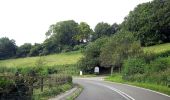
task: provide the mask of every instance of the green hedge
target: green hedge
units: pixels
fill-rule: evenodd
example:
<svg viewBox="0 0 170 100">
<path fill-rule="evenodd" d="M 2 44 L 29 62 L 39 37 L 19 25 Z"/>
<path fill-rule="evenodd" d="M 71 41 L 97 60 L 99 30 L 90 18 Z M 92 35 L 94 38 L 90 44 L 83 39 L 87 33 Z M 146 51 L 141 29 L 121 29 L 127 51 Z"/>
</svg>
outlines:
<svg viewBox="0 0 170 100">
<path fill-rule="evenodd" d="M 156 59 L 149 62 L 149 63 L 144 60 L 146 59 L 140 58 L 134 58 L 126 60 L 123 65 L 123 72 L 122 70 L 123 75 L 123 79 L 130 81 L 142 82 L 158 84 L 163 85 L 167 85 L 169 84 L 170 74 L 170 66 L 168 61 L 170 60 L 165 58 L 160 57 Z"/>
</svg>

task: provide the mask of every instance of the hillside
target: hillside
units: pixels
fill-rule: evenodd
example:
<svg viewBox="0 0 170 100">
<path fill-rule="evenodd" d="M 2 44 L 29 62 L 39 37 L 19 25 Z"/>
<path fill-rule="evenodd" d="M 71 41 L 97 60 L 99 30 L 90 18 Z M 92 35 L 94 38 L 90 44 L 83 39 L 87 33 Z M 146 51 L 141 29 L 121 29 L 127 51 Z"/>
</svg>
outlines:
<svg viewBox="0 0 170 100">
<path fill-rule="evenodd" d="M 162 53 L 166 51 L 170 50 L 170 43 L 164 43 L 166 44 L 161 44 L 148 47 L 144 47 L 144 51 L 147 51 L 157 53 Z"/>
<path fill-rule="evenodd" d="M 73 52 L 63 53 L 50 55 L 44 56 L 41 57 L 41 59 L 43 60 L 44 64 L 49 66 L 56 65 L 72 64 L 76 63 L 82 56 L 82 55 L 79 51 L 75 51 Z M 23 66 L 25 67 L 34 66 L 36 63 L 40 58 L 40 57 L 29 57 L 25 58 L 12 59 L 4 60 L 0 60 L 0 66 L 4 66 L 11 67 L 15 66 L 16 67 L 23 67 Z"/>
<path fill-rule="evenodd" d="M 76 52 L 72 52 L 57 54 L 55 54 L 44 56 L 41 57 L 43 60 L 45 64 L 46 65 L 50 66 L 55 65 L 73 64 L 77 62 L 82 56 L 82 54 L 78 51 L 74 51 Z M 28 57 L 26 58 L 11 59 L 5 60 L 0 60 L 0 66 L 4 66 L 11 67 L 16 66 L 14 67 L 30 66 L 34 66 L 36 62 L 37 62 L 39 58 L 40 60 L 40 57 Z M 170 50 L 170 43 L 168 43 L 164 44 L 156 45 L 148 47 L 144 47 L 144 51 L 148 51 L 158 53 L 160 53 Z"/>
</svg>

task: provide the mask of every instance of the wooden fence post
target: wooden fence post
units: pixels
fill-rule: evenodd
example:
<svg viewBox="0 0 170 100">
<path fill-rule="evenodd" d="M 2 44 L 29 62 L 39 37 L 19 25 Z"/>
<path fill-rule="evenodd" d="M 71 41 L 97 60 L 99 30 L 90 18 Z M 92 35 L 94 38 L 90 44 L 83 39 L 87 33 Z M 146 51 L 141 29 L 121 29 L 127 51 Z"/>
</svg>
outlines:
<svg viewBox="0 0 170 100">
<path fill-rule="evenodd" d="M 49 88 L 51 88 L 51 75 L 48 80 L 49 82 Z"/>
<path fill-rule="evenodd" d="M 43 85 L 44 87 L 43 82 L 43 77 L 41 77 L 41 92 L 43 92 Z"/>
</svg>

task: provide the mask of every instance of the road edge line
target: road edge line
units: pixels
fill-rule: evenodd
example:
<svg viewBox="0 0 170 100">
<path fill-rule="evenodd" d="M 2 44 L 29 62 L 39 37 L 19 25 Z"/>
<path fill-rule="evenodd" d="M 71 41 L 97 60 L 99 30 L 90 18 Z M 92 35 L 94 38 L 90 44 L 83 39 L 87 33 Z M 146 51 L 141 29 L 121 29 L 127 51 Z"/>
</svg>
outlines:
<svg viewBox="0 0 170 100">
<path fill-rule="evenodd" d="M 170 96 L 166 94 L 156 91 L 149 89 L 145 88 L 132 85 L 121 83 L 116 82 L 106 81 L 104 79 L 105 82 L 112 83 L 125 85 L 131 87 L 133 87 L 145 90 L 155 93 L 165 96 L 166 96 L 170 98 Z"/>
<path fill-rule="evenodd" d="M 99 83 L 87 82 L 89 83 L 96 84 L 107 88 L 116 92 L 123 97 L 128 100 L 136 100 L 134 98 L 127 94 L 117 89 L 110 86 L 104 85 Z"/>
</svg>

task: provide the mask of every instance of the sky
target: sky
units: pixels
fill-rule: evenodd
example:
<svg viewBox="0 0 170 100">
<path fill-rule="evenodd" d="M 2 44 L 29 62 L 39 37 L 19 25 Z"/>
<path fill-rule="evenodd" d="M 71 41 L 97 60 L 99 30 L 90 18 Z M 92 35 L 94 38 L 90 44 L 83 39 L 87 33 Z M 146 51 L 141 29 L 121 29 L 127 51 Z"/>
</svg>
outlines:
<svg viewBox="0 0 170 100">
<path fill-rule="evenodd" d="M 116 23 L 120 24 L 128 14 L 130 10 L 131 12 L 138 4 L 150 1 L 152 0 L 0 0 L 0 37 L 8 37 L 9 39 L 13 39 L 15 40 L 17 45 L 19 46 L 25 43 L 42 43 L 45 39 L 45 33 L 48 29 L 51 24 L 55 24 L 57 22 L 67 20 L 74 20 L 79 23 L 83 21 L 83 22 L 87 22 L 90 25 L 93 30 L 95 26 L 95 25 L 100 22 L 106 22 L 110 24 Z"/>
</svg>

